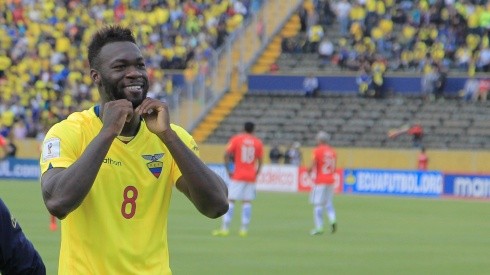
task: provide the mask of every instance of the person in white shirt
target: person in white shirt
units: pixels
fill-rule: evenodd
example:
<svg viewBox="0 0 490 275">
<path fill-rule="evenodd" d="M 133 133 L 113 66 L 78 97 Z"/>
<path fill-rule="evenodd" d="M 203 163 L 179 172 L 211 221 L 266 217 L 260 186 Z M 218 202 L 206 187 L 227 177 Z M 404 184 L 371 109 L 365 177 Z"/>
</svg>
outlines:
<svg viewBox="0 0 490 275">
<path fill-rule="evenodd" d="M 319 89 L 319 82 L 317 77 L 316 77 L 311 73 L 304 79 L 303 84 L 303 90 L 305 94 L 306 97 L 315 97 Z"/>
</svg>

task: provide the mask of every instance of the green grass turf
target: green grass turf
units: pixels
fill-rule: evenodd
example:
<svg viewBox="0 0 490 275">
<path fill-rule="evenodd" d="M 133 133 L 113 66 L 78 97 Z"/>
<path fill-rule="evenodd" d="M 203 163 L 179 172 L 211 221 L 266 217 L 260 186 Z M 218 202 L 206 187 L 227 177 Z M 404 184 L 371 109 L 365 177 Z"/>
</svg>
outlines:
<svg viewBox="0 0 490 275">
<path fill-rule="evenodd" d="M 240 206 L 235 212 L 230 237 L 211 237 L 211 231 L 219 227 L 221 220 L 210 220 L 197 213 L 183 195 L 175 191 L 170 211 L 169 228 L 170 262 L 174 274 L 311 274 L 486 274 L 490 268 L 490 201 L 468 201 L 340 195 L 335 198 L 339 227 L 337 233 L 310 237 L 308 233 L 312 226 L 312 211 L 307 194 L 291 194 L 259 192 L 254 205 L 250 232 L 248 238 L 242 238 L 237 235 L 240 216 Z M 0 195 L 18 219 L 24 230 L 41 254 L 47 266 L 48 274 L 56 274 L 60 232 L 49 232 L 49 216 L 42 203 L 39 184 L 31 182 L 0 180 Z"/>
</svg>

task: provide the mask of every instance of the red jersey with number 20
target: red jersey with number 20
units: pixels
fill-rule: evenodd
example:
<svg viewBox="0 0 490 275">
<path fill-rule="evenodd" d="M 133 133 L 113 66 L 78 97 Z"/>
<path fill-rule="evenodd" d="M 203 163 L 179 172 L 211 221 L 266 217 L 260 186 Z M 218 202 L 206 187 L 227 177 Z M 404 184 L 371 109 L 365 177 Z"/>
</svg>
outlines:
<svg viewBox="0 0 490 275">
<path fill-rule="evenodd" d="M 257 167 L 257 160 L 263 158 L 263 144 L 261 140 L 253 135 L 245 133 L 241 133 L 236 135 L 232 137 L 228 143 L 226 148 L 226 152 L 234 156 L 234 171 L 232 177 L 233 180 L 251 182 L 255 182 L 257 174 L 256 175 Z"/>
<path fill-rule="evenodd" d="M 315 184 L 321 185 L 322 184 L 334 184 L 334 175 L 336 168 L 336 162 L 337 156 L 335 150 L 329 146 L 324 144 L 321 144 L 314 148 L 313 153 L 313 158 L 314 160 L 316 173 Z"/>
</svg>

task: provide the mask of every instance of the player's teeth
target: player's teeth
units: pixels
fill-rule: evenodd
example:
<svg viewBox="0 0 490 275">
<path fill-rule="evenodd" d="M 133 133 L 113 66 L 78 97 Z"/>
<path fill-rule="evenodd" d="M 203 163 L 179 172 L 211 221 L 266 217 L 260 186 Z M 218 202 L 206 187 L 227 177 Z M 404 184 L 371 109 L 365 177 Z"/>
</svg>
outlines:
<svg viewBox="0 0 490 275">
<path fill-rule="evenodd" d="M 136 90 L 140 89 L 140 86 L 130 86 L 126 88 L 129 90 Z"/>
</svg>

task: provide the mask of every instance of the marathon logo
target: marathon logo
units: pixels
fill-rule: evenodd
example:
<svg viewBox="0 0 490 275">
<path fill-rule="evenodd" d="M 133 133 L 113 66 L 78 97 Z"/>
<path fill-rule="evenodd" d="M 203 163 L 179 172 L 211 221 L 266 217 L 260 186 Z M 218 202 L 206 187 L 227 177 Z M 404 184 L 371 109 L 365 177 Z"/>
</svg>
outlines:
<svg viewBox="0 0 490 275">
<path fill-rule="evenodd" d="M 106 164 L 117 166 L 121 166 L 123 165 L 121 161 L 113 160 L 113 159 L 109 157 L 104 159 L 103 163 Z"/>
</svg>

